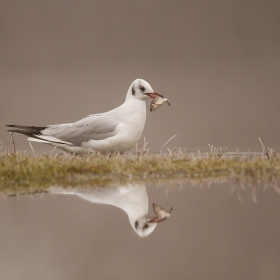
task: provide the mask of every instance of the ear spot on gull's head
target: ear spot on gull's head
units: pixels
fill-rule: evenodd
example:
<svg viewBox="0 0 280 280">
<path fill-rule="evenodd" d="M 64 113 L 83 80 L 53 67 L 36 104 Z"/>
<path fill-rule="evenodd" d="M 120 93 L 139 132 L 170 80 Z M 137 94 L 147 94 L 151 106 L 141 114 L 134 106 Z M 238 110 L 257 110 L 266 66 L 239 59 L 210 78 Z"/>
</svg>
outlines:
<svg viewBox="0 0 280 280">
<path fill-rule="evenodd" d="M 135 94 L 135 90 L 133 86 L 132 88 L 132 94 L 134 97 Z"/>
</svg>

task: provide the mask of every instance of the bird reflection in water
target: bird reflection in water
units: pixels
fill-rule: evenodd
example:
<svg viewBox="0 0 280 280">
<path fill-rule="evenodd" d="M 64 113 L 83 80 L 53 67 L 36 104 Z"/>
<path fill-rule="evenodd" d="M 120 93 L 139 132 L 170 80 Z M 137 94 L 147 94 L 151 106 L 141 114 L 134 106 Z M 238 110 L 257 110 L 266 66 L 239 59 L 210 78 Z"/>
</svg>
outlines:
<svg viewBox="0 0 280 280">
<path fill-rule="evenodd" d="M 170 215 L 173 208 L 168 212 L 158 205 L 153 202 L 153 208 L 155 213 L 155 217 L 150 217 L 148 214 L 148 197 L 146 187 L 143 185 L 131 185 L 127 186 L 123 186 L 91 189 L 82 189 L 78 188 L 66 189 L 55 187 L 50 188 L 50 193 L 56 194 L 75 195 L 92 203 L 111 205 L 122 209 L 128 216 L 129 221 L 136 234 L 141 237 L 145 237 L 151 234 L 154 230 L 159 222 L 166 220 Z"/>
</svg>

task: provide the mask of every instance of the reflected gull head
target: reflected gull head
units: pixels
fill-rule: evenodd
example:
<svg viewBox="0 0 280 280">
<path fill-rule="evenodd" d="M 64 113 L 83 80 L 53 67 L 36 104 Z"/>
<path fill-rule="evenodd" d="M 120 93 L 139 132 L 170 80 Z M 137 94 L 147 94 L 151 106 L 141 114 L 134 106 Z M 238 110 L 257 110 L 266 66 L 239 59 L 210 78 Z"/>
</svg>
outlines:
<svg viewBox="0 0 280 280">
<path fill-rule="evenodd" d="M 77 196 L 92 203 L 111 205 L 119 208 L 123 210 L 128 216 L 129 221 L 133 229 L 139 237 L 145 237 L 151 234 L 157 226 L 158 220 L 156 217 L 152 218 L 148 215 L 148 197 L 145 185 L 136 184 L 138 185 L 133 185 L 113 187 L 100 188 L 92 189 L 86 189 L 78 188 L 66 189 L 58 187 L 51 187 L 49 191 L 54 194 L 76 195 Z"/>
<path fill-rule="evenodd" d="M 151 219 L 152 218 L 147 215 L 146 215 L 136 219 L 135 222 L 133 220 L 129 218 L 131 225 L 135 232 L 141 237 L 145 237 L 151 234 L 154 230 L 158 223 L 150 222 Z M 134 222 L 134 224 L 132 223 Z"/>
</svg>

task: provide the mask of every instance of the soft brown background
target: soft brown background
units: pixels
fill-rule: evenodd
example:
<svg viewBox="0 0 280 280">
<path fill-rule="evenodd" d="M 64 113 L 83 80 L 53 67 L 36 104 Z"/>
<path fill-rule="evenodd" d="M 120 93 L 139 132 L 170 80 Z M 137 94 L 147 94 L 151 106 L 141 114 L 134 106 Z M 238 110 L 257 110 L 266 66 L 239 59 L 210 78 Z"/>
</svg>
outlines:
<svg viewBox="0 0 280 280">
<path fill-rule="evenodd" d="M 118 106 L 123 102 L 130 83 L 136 78 L 143 78 L 150 82 L 153 88 L 170 99 L 172 107 L 164 106 L 153 114 L 148 112 L 147 123 L 143 135 L 147 137 L 151 150 L 158 150 L 170 137 L 177 134 L 168 147 L 179 147 L 193 149 L 208 148 L 208 143 L 229 148 L 239 148 L 260 149 L 259 136 L 268 147 L 279 148 L 280 90 L 280 4 L 279 0 L 257 1 L 241 0 L 219 1 L 154 1 L 37 1 L 33 0 L 19 1 L 1 0 L 0 5 L 0 92 L 1 96 L 0 111 L 0 141 L 8 145 L 4 124 L 42 125 L 72 122 L 91 114 L 106 111 Z M 16 136 L 18 150 L 31 150 L 23 136 Z M 34 146 L 37 152 L 50 150 L 48 146 L 38 144 Z"/>
<path fill-rule="evenodd" d="M 1 0 L 0 8 L 0 141 L 9 146 L 5 124 L 42 125 L 71 122 L 91 114 L 109 110 L 123 103 L 129 84 L 136 78 L 145 78 L 153 88 L 170 99 L 171 107 L 165 105 L 153 114 L 148 112 L 147 121 L 143 136 L 147 136 L 151 150 L 157 150 L 173 135 L 178 135 L 168 146 L 185 148 L 189 151 L 208 148 L 208 143 L 223 147 L 261 150 L 258 137 L 268 146 L 279 150 L 280 86 L 280 1 L 256 1 L 245 0 L 213 1 L 154 1 L 69 1 Z M 168 208 L 173 205 L 175 210 L 171 218 L 146 239 L 137 238 L 124 214 L 106 206 L 96 206 L 77 198 L 44 196 L 42 200 L 8 198 L 0 203 L 0 279 L 161 279 L 268 280 L 280 279 L 279 216 L 279 196 L 271 190 L 259 195 L 259 203 L 253 204 L 249 197 L 241 205 L 225 185 L 217 189 L 186 188 L 181 192 L 173 192 L 168 197 L 155 195 L 150 199 Z M 15 136 L 18 150 L 31 150 L 24 136 Z M 50 151 L 49 147 L 34 143 L 35 152 Z"/>
</svg>

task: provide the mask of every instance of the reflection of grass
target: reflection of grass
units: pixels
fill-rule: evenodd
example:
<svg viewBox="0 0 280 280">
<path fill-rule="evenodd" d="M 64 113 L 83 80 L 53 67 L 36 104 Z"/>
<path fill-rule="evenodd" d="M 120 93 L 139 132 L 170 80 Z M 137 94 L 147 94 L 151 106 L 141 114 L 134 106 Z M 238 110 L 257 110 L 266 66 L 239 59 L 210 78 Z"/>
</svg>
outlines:
<svg viewBox="0 0 280 280">
<path fill-rule="evenodd" d="M 134 182 L 152 182 L 156 183 L 163 180 L 189 180 L 201 182 L 210 179 L 219 180 L 228 179 L 252 185 L 263 183 L 267 185 L 272 185 L 277 189 L 277 182 L 280 177 L 280 155 L 273 153 L 253 154 L 251 153 L 235 155 L 237 154 L 224 153 L 223 149 L 216 149 L 212 147 L 209 153 L 188 154 L 180 150 L 176 151 L 169 151 L 169 154 L 149 154 L 144 150 L 138 150 L 136 154 L 104 156 L 98 154 L 85 157 L 80 157 L 69 155 L 65 155 L 59 156 L 53 153 L 47 156 L 31 157 L 19 152 L 12 153 L 7 151 L 0 154 L 0 191 L 11 193 L 18 192 L 36 192 L 44 189 L 52 185 L 67 186 L 89 185 L 94 186 L 104 186 L 114 184 L 124 184 Z"/>
</svg>

